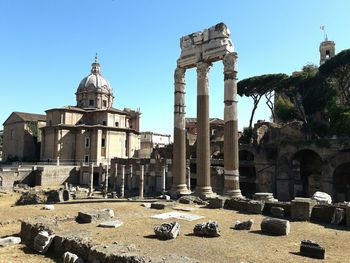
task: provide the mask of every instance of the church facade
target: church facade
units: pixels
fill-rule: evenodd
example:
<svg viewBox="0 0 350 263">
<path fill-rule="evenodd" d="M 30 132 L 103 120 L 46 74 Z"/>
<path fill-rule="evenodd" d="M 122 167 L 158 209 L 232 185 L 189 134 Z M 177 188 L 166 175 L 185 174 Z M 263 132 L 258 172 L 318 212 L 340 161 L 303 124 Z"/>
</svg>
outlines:
<svg viewBox="0 0 350 263">
<path fill-rule="evenodd" d="M 107 164 L 113 157 L 128 158 L 132 158 L 140 148 L 140 112 L 129 109 L 120 110 L 112 107 L 114 98 L 112 88 L 108 82 L 102 75 L 100 71 L 100 65 L 96 57 L 91 69 L 91 73 L 83 79 L 80 83 L 76 93 L 76 97 L 77 105 L 50 109 L 46 111 L 46 126 L 41 129 L 42 133 L 41 153 L 40 157 L 41 161 L 47 161 L 72 162 L 76 163 L 80 162 L 89 163 L 89 162 Z"/>
</svg>

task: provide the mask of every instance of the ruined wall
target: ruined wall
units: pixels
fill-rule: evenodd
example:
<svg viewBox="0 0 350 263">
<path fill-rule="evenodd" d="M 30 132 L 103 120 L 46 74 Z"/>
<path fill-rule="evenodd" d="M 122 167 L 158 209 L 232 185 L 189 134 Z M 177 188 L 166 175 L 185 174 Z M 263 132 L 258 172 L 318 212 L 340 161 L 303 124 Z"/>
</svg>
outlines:
<svg viewBox="0 0 350 263">
<path fill-rule="evenodd" d="M 36 178 L 36 183 L 37 185 L 46 186 L 58 186 L 63 184 L 66 182 L 74 184 L 78 184 L 79 182 L 79 175 L 80 175 L 78 167 L 74 166 L 58 166 L 52 165 L 54 166 L 39 166 L 37 167 L 38 171 L 38 174 Z"/>
</svg>

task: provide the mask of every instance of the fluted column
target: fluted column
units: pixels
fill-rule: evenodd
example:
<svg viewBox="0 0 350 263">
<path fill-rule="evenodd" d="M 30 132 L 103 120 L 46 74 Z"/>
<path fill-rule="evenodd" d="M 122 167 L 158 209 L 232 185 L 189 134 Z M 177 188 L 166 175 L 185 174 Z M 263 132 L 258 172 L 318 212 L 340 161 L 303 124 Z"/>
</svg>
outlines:
<svg viewBox="0 0 350 263">
<path fill-rule="evenodd" d="M 225 124 L 224 129 L 224 181 L 225 193 L 233 197 L 241 197 L 241 192 L 239 184 L 239 159 L 238 132 L 237 109 L 237 102 L 236 63 L 237 56 L 236 53 L 230 53 L 225 56 L 223 61 L 224 67 L 224 120 Z"/>
<path fill-rule="evenodd" d="M 203 62 L 197 63 L 197 185 L 195 191 L 198 195 L 205 197 L 209 197 L 213 195 L 210 179 L 210 147 L 209 124 L 209 85 L 208 76 L 211 64 Z"/>
<path fill-rule="evenodd" d="M 175 82 L 174 105 L 174 136 L 173 159 L 173 181 L 171 193 L 173 195 L 182 195 L 189 194 L 190 192 L 187 187 L 186 182 L 186 141 L 185 118 L 185 69 L 178 67 L 175 71 L 174 78 Z"/>
</svg>

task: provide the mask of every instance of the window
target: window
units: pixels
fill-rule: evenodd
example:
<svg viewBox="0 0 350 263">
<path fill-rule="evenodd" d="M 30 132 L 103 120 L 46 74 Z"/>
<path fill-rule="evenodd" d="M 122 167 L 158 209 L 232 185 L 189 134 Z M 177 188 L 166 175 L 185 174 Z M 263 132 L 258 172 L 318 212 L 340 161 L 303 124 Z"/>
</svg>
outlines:
<svg viewBox="0 0 350 263">
<path fill-rule="evenodd" d="M 119 127 L 119 122 L 115 122 L 115 126 L 118 127 Z"/>
<path fill-rule="evenodd" d="M 107 107 L 107 101 L 105 100 L 103 100 L 103 107 Z"/>
<path fill-rule="evenodd" d="M 89 161 L 89 155 L 85 155 L 84 158 L 85 163 L 88 163 Z"/>
<path fill-rule="evenodd" d="M 10 131 L 10 139 L 12 140 L 14 137 L 14 131 L 12 128 Z"/>
<path fill-rule="evenodd" d="M 94 106 L 94 100 L 89 100 L 89 106 Z"/>
<path fill-rule="evenodd" d="M 85 148 L 89 148 L 90 146 L 90 139 L 89 138 L 85 138 Z"/>
<path fill-rule="evenodd" d="M 102 138 L 101 143 L 101 147 L 103 147 L 104 149 L 105 145 L 105 138 Z"/>
<path fill-rule="evenodd" d="M 105 127 L 107 125 L 106 121 L 103 121 L 102 123 Z"/>
</svg>

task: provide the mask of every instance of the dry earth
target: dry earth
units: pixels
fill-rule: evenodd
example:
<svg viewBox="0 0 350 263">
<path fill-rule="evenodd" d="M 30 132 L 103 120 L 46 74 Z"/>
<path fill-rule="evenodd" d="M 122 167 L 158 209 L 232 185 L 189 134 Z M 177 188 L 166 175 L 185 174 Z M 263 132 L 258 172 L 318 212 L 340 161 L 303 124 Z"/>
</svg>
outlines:
<svg viewBox="0 0 350 263">
<path fill-rule="evenodd" d="M 115 212 L 116 218 L 123 221 L 124 225 L 116 229 L 105 229 L 96 227 L 96 223 L 88 224 L 77 224 L 74 220 L 63 224 L 63 228 L 85 231 L 94 239 L 106 244 L 116 241 L 126 244 L 134 244 L 141 254 L 153 257 L 159 257 L 171 254 L 181 255 L 196 259 L 202 262 L 318 262 L 318 260 L 308 258 L 298 255 L 300 240 L 305 239 L 317 240 L 322 246 L 326 247 L 326 262 L 350 262 L 350 232 L 343 229 L 335 229 L 307 222 L 291 222 L 291 235 L 280 237 L 264 235 L 260 233 L 260 223 L 264 216 L 259 215 L 249 215 L 229 210 L 200 208 L 190 213 L 202 215 L 206 218 L 190 222 L 178 220 L 181 224 L 180 235 L 176 240 L 162 241 L 153 238 L 153 227 L 164 221 L 150 218 L 151 215 L 172 211 L 171 207 L 161 210 L 146 209 L 136 202 L 123 202 L 119 201 L 111 202 L 68 204 L 55 204 L 55 210 L 49 211 L 41 210 L 42 205 L 12 206 L 19 195 L 11 192 L 11 194 L 0 194 L 0 237 L 20 233 L 20 220 L 37 216 L 74 216 L 79 211 L 92 211 L 99 208 L 112 208 Z M 52 255 L 44 256 L 36 254 L 21 244 L 10 247 L 0 248 L 0 263 L 7 262 L 61 262 L 59 257 Z M 207 220 L 217 220 L 221 231 L 221 237 L 215 238 L 202 238 L 191 235 L 194 225 Z M 251 231 L 237 231 L 230 228 L 236 220 L 246 220 L 252 218 L 255 222 Z"/>
</svg>

